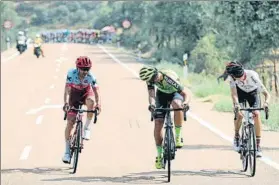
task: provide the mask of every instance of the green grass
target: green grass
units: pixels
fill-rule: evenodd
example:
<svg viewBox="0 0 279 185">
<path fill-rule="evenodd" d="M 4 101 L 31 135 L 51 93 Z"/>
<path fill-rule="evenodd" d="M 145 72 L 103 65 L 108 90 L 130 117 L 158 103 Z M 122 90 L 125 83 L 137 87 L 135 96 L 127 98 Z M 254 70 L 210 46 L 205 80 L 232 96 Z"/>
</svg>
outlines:
<svg viewBox="0 0 279 185">
<path fill-rule="evenodd" d="M 212 76 L 208 76 L 200 74 L 190 73 L 186 80 L 183 77 L 183 68 L 177 64 L 173 64 L 164 62 L 157 65 L 156 66 L 160 69 L 164 68 L 165 69 L 171 69 L 175 71 L 181 78 L 185 85 L 189 86 L 192 91 L 193 91 L 194 95 L 198 97 L 203 98 L 208 96 L 217 94 L 226 95 L 230 94 L 230 92 L 228 84 L 221 82 L 218 84 L 216 77 Z"/>
<path fill-rule="evenodd" d="M 231 98 L 227 96 L 224 96 L 220 98 L 214 105 L 214 110 L 216 110 L 220 112 L 233 112 L 233 107 Z"/>
<path fill-rule="evenodd" d="M 261 112 L 261 116 L 263 124 L 268 126 L 269 130 L 278 131 L 279 131 L 279 114 L 278 116 L 279 110 L 279 99 L 276 100 L 272 102 L 271 103 L 269 107 L 269 117 L 267 121 L 265 118 L 264 112 Z"/>
</svg>

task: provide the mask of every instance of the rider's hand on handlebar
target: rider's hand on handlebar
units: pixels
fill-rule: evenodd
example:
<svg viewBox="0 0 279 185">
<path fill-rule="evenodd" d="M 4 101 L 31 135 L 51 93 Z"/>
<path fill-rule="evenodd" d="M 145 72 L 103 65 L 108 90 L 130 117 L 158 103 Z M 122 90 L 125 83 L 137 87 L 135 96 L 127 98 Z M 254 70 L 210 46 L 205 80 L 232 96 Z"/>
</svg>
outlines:
<svg viewBox="0 0 279 185">
<path fill-rule="evenodd" d="M 182 106 L 184 110 L 185 109 L 190 106 L 188 104 L 188 103 L 183 102 Z"/>
<path fill-rule="evenodd" d="M 156 106 L 152 104 L 150 104 L 148 108 L 149 111 L 153 112 L 155 110 Z"/>
<path fill-rule="evenodd" d="M 70 107 L 68 103 L 65 103 L 63 107 L 63 111 L 66 112 L 68 111 Z"/>
<path fill-rule="evenodd" d="M 264 102 L 263 106 L 266 110 L 268 107 L 268 103 L 266 102 Z"/>
<path fill-rule="evenodd" d="M 96 109 L 98 109 L 98 114 L 100 114 L 101 110 L 101 106 L 102 105 L 98 104 L 96 105 Z"/>
<path fill-rule="evenodd" d="M 234 111 L 237 112 L 239 111 L 241 107 L 240 106 L 238 103 L 236 104 L 234 104 Z"/>
</svg>

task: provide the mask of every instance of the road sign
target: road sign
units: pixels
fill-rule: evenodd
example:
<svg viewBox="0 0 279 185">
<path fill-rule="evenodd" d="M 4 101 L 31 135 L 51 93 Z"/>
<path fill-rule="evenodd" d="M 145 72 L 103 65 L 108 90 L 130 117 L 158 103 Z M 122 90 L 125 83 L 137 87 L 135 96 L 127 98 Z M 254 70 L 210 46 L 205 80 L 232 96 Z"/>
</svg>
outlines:
<svg viewBox="0 0 279 185">
<path fill-rule="evenodd" d="M 8 29 L 12 28 L 13 24 L 11 21 L 7 20 L 5 22 L 4 20 L 3 27 L 7 29 Z"/>
<path fill-rule="evenodd" d="M 127 20 L 125 20 L 122 22 L 122 26 L 126 29 L 130 27 L 131 26 L 131 22 Z"/>
</svg>

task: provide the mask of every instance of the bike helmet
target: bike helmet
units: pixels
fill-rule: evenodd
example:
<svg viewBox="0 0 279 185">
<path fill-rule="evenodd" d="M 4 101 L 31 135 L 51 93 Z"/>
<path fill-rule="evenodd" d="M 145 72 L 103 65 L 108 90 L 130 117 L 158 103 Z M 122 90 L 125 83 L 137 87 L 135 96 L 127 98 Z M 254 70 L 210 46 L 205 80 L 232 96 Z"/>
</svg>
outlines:
<svg viewBox="0 0 279 185">
<path fill-rule="evenodd" d="M 151 66 L 145 66 L 141 68 L 139 72 L 139 76 L 141 80 L 146 81 L 150 81 L 157 73 L 158 72 L 156 68 Z"/>
<path fill-rule="evenodd" d="M 236 78 L 238 78 L 242 77 L 244 73 L 244 69 L 242 65 L 243 64 L 238 63 L 237 61 L 233 61 L 226 65 L 226 73 Z"/>
<path fill-rule="evenodd" d="M 77 58 L 76 63 L 76 67 L 79 68 L 91 68 L 92 64 L 92 63 L 89 57 L 85 56 L 81 56 Z"/>
</svg>

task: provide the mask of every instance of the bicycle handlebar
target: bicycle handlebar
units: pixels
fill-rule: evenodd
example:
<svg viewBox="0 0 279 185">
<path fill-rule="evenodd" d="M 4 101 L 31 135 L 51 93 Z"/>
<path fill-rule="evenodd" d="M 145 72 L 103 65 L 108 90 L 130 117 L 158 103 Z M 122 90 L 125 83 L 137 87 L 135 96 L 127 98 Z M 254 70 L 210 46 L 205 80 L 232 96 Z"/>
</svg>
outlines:
<svg viewBox="0 0 279 185">
<path fill-rule="evenodd" d="M 268 108 L 264 109 L 266 108 L 240 108 L 239 111 L 249 111 L 249 112 L 257 110 L 264 110 L 265 112 L 265 119 L 267 120 L 269 117 L 269 112 Z M 234 111 L 235 115 L 234 120 L 236 120 L 236 115 L 237 111 Z"/>
<path fill-rule="evenodd" d="M 160 111 L 164 112 L 179 111 L 183 111 L 184 117 L 184 121 L 188 120 L 187 119 L 186 112 L 190 109 L 188 105 L 187 107 L 181 108 L 175 108 L 177 109 L 171 108 L 155 108 L 154 111 L 151 112 L 151 121 L 153 121 L 154 115 L 156 112 Z"/>
<path fill-rule="evenodd" d="M 97 121 L 98 109 L 90 110 L 78 109 L 74 108 L 70 108 L 69 110 L 65 112 L 64 116 L 64 120 L 66 120 L 67 114 L 67 112 L 71 110 L 76 111 L 78 111 L 80 113 L 87 112 L 94 113 L 94 119 L 93 123 L 96 123 Z"/>
</svg>

